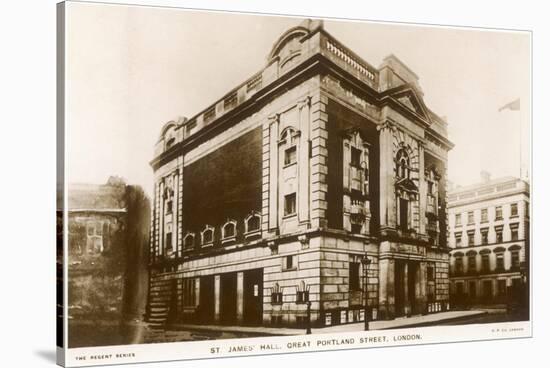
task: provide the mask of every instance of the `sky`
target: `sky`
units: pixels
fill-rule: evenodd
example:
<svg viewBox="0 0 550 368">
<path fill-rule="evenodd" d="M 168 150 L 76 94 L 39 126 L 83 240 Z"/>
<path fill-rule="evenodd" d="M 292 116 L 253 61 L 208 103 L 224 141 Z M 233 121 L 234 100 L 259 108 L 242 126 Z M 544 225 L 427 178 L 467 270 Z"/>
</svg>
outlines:
<svg viewBox="0 0 550 368">
<path fill-rule="evenodd" d="M 105 183 L 110 175 L 123 176 L 128 183 L 141 185 L 150 196 L 153 186 L 153 172 L 149 164 L 153 157 L 153 150 L 163 124 L 181 116 L 192 117 L 264 67 L 270 50 L 277 38 L 289 28 L 300 23 L 302 19 L 276 16 L 258 16 L 218 12 L 202 12 L 163 8 L 83 3 L 70 3 L 66 28 L 66 104 L 67 178 L 72 183 Z M 456 186 L 479 182 L 482 169 L 490 172 L 493 178 L 510 175 L 519 177 L 520 145 L 524 176 L 530 166 L 531 84 L 529 33 L 353 21 L 327 21 L 324 29 L 372 65 L 378 66 L 386 55 L 395 54 L 418 75 L 427 106 L 448 120 L 449 138 L 456 146 L 449 152 L 448 177 Z M 497 112 L 499 108 L 517 98 L 521 99 L 521 110 Z"/>
</svg>

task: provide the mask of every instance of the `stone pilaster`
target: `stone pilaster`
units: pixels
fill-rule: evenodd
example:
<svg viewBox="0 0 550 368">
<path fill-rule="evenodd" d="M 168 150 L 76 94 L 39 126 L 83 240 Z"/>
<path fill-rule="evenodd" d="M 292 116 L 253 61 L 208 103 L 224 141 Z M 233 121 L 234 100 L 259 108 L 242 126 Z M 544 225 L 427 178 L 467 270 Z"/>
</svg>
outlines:
<svg viewBox="0 0 550 368">
<path fill-rule="evenodd" d="M 184 181 L 183 174 L 183 156 L 179 160 L 178 171 L 178 189 L 177 214 L 176 220 L 177 238 L 177 246 L 179 250 L 179 256 L 181 257 L 183 253 L 183 179 Z"/>
<path fill-rule="evenodd" d="M 310 97 L 307 97 L 298 103 L 298 110 L 300 135 L 300 139 L 298 161 L 298 165 L 299 169 L 298 174 L 298 214 L 299 226 L 304 230 L 310 228 L 310 156 L 310 101 Z"/>
<path fill-rule="evenodd" d="M 159 228 L 159 235 L 158 239 L 159 243 L 158 248 L 158 255 L 162 257 L 164 254 L 164 221 L 165 223 L 164 216 L 164 204 L 165 200 L 164 195 L 164 189 L 165 187 L 164 178 L 163 178 L 160 184 L 160 188 L 159 193 L 160 191 L 159 201 L 160 199 L 159 219 L 160 223 Z"/>
<path fill-rule="evenodd" d="M 180 195 L 179 190 L 179 172 L 180 171 L 176 170 L 173 176 L 173 186 L 174 194 L 172 206 L 172 241 L 173 249 L 177 257 L 179 253 L 179 248 L 177 239 L 178 225 L 177 221 L 179 212 L 178 209 L 178 204 Z"/>
<path fill-rule="evenodd" d="M 149 237 L 150 241 L 149 243 L 151 259 L 154 263 L 156 257 L 157 251 L 156 253 L 157 246 L 156 237 L 158 232 L 157 227 L 157 223 L 158 215 L 157 217 L 158 195 L 158 185 L 159 184 L 155 183 L 153 197 L 153 204 L 151 207 L 151 224 Z"/>
<path fill-rule="evenodd" d="M 389 121 L 387 121 L 378 126 L 379 134 L 380 158 L 380 224 L 382 228 L 387 227 L 396 227 L 396 215 L 393 204 L 395 200 L 395 192 L 393 186 L 394 176 L 393 145 L 392 141 L 393 127 Z"/>
<path fill-rule="evenodd" d="M 424 145 L 422 141 L 418 141 L 418 149 L 419 171 L 419 234 L 426 234 L 426 215 L 427 193 L 427 187 L 425 177 L 425 160 Z"/>
<path fill-rule="evenodd" d="M 243 272 L 238 272 L 237 275 L 237 304 L 236 309 L 237 321 L 238 325 L 243 323 L 244 311 L 244 300 L 243 296 L 244 286 L 244 276 Z"/>
<path fill-rule="evenodd" d="M 394 318 L 395 314 L 395 264 L 393 259 L 385 258 L 379 260 L 379 319 L 390 319 Z"/>
<path fill-rule="evenodd" d="M 326 216 L 327 204 L 327 190 L 328 192 L 327 178 L 328 168 L 327 163 L 328 151 L 326 147 L 328 136 L 327 126 L 328 120 L 327 110 L 328 98 L 322 94 L 317 94 L 311 97 L 311 139 L 312 143 L 311 156 L 311 198 L 310 209 L 311 227 L 316 228 L 324 228 L 327 224 Z"/>
<path fill-rule="evenodd" d="M 220 275 L 215 275 L 214 280 L 214 320 L 217 322 L 221 321 L 220 320 L 220 296 L 221 298 L 220 291 Z"/>
<path fill-rule="evenodd" d="M 261 224 L 262 232 L 266 233 L 269 228 L 269 214 L 270 182 L 270 122 L 266 121 L 262 127 L 262 220 Z"/>
<path fill-rule="evenodd" d="M 403 287 L 404 291 L 403 295 L 404 299 L 403 301 L 404 307 L 404 311 L 406 316 L 410 316 L 411 314 L 411 297 L 409 294 L 409 263 L 404 261 L 403 266 Z"/>
<path fill-rule="evenodd" d="M 423 261 L 419 263 L 416 271 L 416 275 L 415 296 L 417 307 L 417 312 L 425 313 L 427 309 L 427 262 Z"/>
<path fill-rule="evenodd" d="M 200 278 L 198 277 L 196 278 L 195 279 L 195 307 L 198 307 L 200 302 Z"/>
<path fill-rule="evenodd" d="M 271 234 L 276 234 L 279 226 L 278 220 L 279 216 L 278 199 L 279 177 L 279 164 L 278 160 L 279 152 L 278 146 L 279 124 L 279 115 L 278 114 L 269 117 L 269 190 L 268 229 Z"/>
</svg>

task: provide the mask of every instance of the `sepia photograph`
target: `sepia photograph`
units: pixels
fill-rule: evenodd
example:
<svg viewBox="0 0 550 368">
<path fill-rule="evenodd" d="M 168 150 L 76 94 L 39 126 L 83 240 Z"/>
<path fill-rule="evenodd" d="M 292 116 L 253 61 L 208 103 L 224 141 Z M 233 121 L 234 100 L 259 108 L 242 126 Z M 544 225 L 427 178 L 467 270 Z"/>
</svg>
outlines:
<svg viewBox="0 0 550 368">
<path fill-rule="evenodd" d="M 126 363 L 154 359 L 129 353 L 101 358 L 83 348 L 135 346 L 144 351 L 170 343 L 202 342 L 189 358 L 320 350 L 507 338 L 531 336 L 531 244 L 530 240 L 531 142 L 531 33 L 526 31 L 412 24 L 69 1 L 58 4 L 58 109 L 58 155 L 57 252 L 57 361 L 68 366 Z M 166 359 L 186 359 L 185 351 Z M 502 325 L 510 334 L 495 333 Z M 165 360 L 159 349 L 155 360 Z"/>
</svg>

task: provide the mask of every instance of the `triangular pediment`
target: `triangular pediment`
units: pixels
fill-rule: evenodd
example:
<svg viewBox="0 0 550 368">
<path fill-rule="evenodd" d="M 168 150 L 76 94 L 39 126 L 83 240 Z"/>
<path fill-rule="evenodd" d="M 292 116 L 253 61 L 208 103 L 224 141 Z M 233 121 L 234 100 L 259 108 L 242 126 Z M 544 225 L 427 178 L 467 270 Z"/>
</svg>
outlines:
<svg viewBox="0 0 550 368">
<path fill-rule="evenodd" d="M 405 84 L 400 86 L 386 91 L 386 95 L 396 100 L 403 106 L 409 110 L 423 118 L 426 122 L 431 123 L 431 119 L 428 111 L 429 111 L 424 102 L 421 93 L 419 93 L 413 85 L 409 84 Z"/>
<path fill-rule="evenodd" d="M 414 181 L 408 178 L 404 178 L 402 179 L 397 181 L 396 184 L 397 187 L 407 192 L 418 193 L 418 188 Z"/>
<path fill-rule="evenodd" d="M 421 115 L 423 114 L 423 113 L 417 102 L 418 101 L 415 101 L 413 97 L 409 96 L 402 96 L 397 99 L 397 100 L 406 106 L 410 109 Z"/>
</svg>

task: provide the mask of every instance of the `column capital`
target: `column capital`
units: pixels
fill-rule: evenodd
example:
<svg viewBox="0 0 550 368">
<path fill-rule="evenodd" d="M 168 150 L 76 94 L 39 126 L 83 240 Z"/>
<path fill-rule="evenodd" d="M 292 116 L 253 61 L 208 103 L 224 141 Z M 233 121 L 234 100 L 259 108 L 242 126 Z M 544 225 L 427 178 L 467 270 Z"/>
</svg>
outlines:
<svg viewBox="0 0 550 368">
<path fill-rule="evenodd" d="M 300 110 L 307 106 L 309 107 L 311 102 L 311 96 L 308 96 L 303 99 L 298 101 L 297 105 Z"/>
<path fill-rule="evenodd" d="M 394 123 L 390 119 L 386 119 L 386 120 L 377 126 L 377 130 L 380 131 L 384 129 L 388 129 L 392 131 L 393 131 L 396 129 Z"/>
<path fill-rule="evenodd" d="M 280 114 L 276 113 L 268 116 L 268 121 L 270 125 L 279 122 Z"/>
</svg>

